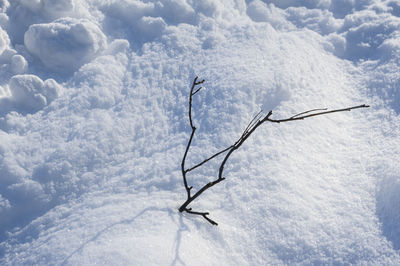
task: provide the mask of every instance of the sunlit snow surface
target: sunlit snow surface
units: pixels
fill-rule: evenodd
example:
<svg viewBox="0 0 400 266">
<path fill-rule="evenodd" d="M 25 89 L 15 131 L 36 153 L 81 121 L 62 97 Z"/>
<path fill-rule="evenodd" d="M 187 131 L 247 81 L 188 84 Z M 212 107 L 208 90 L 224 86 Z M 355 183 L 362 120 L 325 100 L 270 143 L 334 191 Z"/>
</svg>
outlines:
<svg viewBox="0 0 400 266">
<path fill-rule="evenodd" d="M 400 0 L 265 0 L 159 0 L 0 0 L 0 265 L 224 265 L 333 264 L 400 265 Z M 180 213 L 176 210 L 186 199 L 179 165 L 190 133 L 187 114 L 189 89 L 195 75 L 206 80 L 204 87 L 193 99 L 193 116 L 197 131 L 186 163 L 190 166 L 234 143 L 251 119 L 261 108 L 266 112 L 273 110 L 273 118 L 285 118 L 312 108 L 340 108 L 367 103 L 371 108 L 327 115 L 290 123 L 264 124 L 232 155 L 225 168 L 226 180 L 207 191 L 190 205 L 194 210 L 206 211 L 220 224 L 214 227 L 201 217 Z M 188 174 L 188 181 L 195 190 L 216 177 L 220 161 L 215 160 Z"/>
</svg>

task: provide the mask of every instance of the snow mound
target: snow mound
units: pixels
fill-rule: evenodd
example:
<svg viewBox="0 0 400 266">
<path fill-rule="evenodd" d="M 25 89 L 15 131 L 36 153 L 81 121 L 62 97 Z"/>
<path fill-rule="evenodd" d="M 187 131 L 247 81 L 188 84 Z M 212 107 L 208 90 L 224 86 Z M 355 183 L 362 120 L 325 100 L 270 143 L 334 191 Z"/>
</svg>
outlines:
<svg viewBox="0 0 400 266">
<path fill-rule="evenodd" d="M 106 33 L 117 38 L 126 38 L 135 44 L 142 44 L 159 38 L 165 34 L 168 27 L 175 26 L 182 24 L 197 25 L 202 18 L 207 17 L 216 17 L 220 12 L 221 8 L 227 8 L 230 6 L 225 6 L 217 2 L 209 0 L 203 1 L 172 0 L 158 1 L 127 1 L 129 0 L 117 1 L 106 1 L 100 8 L 105 17 L 102 22 Z"/>
<path fill-rule="evenodd" d="M 4 77 L 3 84 L 4 80 L 8 80 L 13 75 L 26 73 L 28 69 L 28 63 L 24 56 L 20 54 L 14 49 L 12 48 L 10 39 L 8 33 L 0 27 L 0 74 Z M 0 92 L 0 98 L 6 96 L 6 94 Z"/>
<path fill-rule="evenodd" d="M 272 3 L 268 5 L 263 2 L 259 0 L 255 0 L 248 4 L 247 9 L 247 11 L 246 9 L 247 14 L 253 21 L 258 22 L 268 22 L 275 27 L 280 28 L 284 28 L 287 23 L 286 22 L 284 17 L 284 13 L 273 5 Z"/>
<path fill-rule="evenodd" d="M 295 8 L 291 7 L 287 9 L 287 19 L 299 27 L 304 27 L 316 32 L 320 33 L 322 35 L 327 35 L 331 33 L 335 32 L 342 26 L 342 21 L 334 17 L 333 13 L 325 9 L 321 10 L 322 9 L 308 9 L 304 7 L 297 7 Z"/>
<path fill-rule="evenodd" d="M 7 18 L 7 26 L 10 37 L 13 41 L 19 44 L 23 43 L 24 32 L 26 32 L 30 25 L 40 23 L 47 23 L 60 18 L 69 17 L 81 18 L 89 16 L 87 10 L 83 2 L 72 0 L 21 0 L 17 1 L 12 1 L 10 5 L 6 6 Z"/>
<path fill-rule="evenodd" d="M 53 79 L 48 79 L 43 81 L 38 77 L 34 75 L 14 75 L 9 82 L 9 97 L 4 97 L 0 99 L 0 105 L 1 103 L 0 112 L 7 112 L 11 110 L 16 110 L 22 113 L 32 113 L 38 111 L 47 105 L 59 96 L 61 92 L 61 86 Z M 17 61 L 23 59 L 15 59 Z M 19 56 L 14 56 L 13 58 L 18 57 Z"/>
<path fill-rule="evenodd" d="M 400 19 L 386 14 L 380 14 L 372 10 L 366 10 L 346 17 L 344 21 L 343 30 L 348 31 L 345 35 L 346 41 L 346 50 L 345 57 L 350 60 L 369 59 L 375 60 L 389 56 L 395 52 L 400 48 L 398 40 L 400 33 Z"/>
<path fill-rule="evenodd" d="M 75 70 L 85 63 L 90 61 L 100 52 L 106 47 L 106 37 L 97 25 L 90 21 L 82 19 L 67 18 L 63 18 L 50 23 L 36 24 L 30 26 L 24 37 L 24 42 L 28 51 L 40 59 L 47 68 L 62 72 Z"/>
<path fill-rule="evenodd" d="M 159 1 L 125 1 L 113 1 L 112 3 L 105 5 L 102 9 L 105 13 L 122 19 L 129 23 L 131 26 L 135 27 L 137 23 L 145 18 L 160 19 L 160 18 L 168 24 L 175 25 L 182 23 L 194 24 L 195 18 L 195 11 L 192 6 L 188 4 L 186 0 L 166 0 L 161 2 Z M 204 4 L 197 4 L 201 10 L 207 10 Z"/>
<path fill-rule="evenodd" d="M 14 74 L 21 74 L 26 72 L 28 67 L 28 63 L 25 58 L 21 55 L 16 54 L 11 57 L 11 69 Z"/>
</svg>

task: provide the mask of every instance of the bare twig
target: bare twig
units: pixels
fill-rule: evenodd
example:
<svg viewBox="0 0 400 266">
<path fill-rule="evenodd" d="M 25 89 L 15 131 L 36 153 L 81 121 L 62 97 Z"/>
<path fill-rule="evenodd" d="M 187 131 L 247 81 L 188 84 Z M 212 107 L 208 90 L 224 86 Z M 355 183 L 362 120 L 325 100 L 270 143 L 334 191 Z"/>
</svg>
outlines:
<svg viewBox="0 0 400 266">
<path fill-rule="evenodd" d="M 276 120 L 274 119 L 270 119 L 269 116 L 272 115 L 272 111 L 270 111 L 270 115 L 268 115 L 264 118 L 265 120 L 266 121 L 275 122 L 277 123 L 286 122 L 298 120 L 302 120 L 306 118 L 316 116 L 328 114 L 337 112 L 350 111 L 354 109 L 363 108 L 367 108 L 371 106 L 365 104 L 361 105 L 346 108 L 338 109 L 327 111 L 310 114 L 301 116 L 299 115 L 308 113 L 316 110 L 327 110 L 325 109 L 316 109 L 308 111 L 303 112 L 295 115 L 289 118 L 285 119 L 280 119 Z"/>
<path fill-rule="evenodd" d="M 209 213 L 207 212 L 196 212 L 191 210 L 191 208 L 187 209 L 185 211 L 191 214 L 200 215 L 204 217 L 207 221 L 214 225 L 218 225 L 218 223 L 217 223 L 213 220 L 207 217 L 208 214 L 209 216 Z"/>
<path fill-rule="evenodd" d="M 317 111 L 323 111 L 328 109 L 326 108 L 320 108 L 318 109 L 314 109 L 303 112 L 302 112 L 291 117 L 292 118 L 294 118 L 301 115 L 312 112 Z"/>
<path fill-rule="evenodd" d="M 218 152 L 210 157 L 206 159 L 192 167 L 188 169 L 186 169 L 186 173 L 187 172 L 191 171 L 199 167 L 209 161 L 223 153 L 230 149 L 233 146 L 231 146 L 227 147 L 227 148 L 223 150 Z"/>
<path fill-rule="evenodd" d="M 194 95 L 200 91 L 202 87 L 194 90 L 197 85 L 203 84 L 205 80 L 197 81 L 199 77 L 195 77 L 190 90 L 189 101 L 189 122 L 192 130 L 184 154 L 181 165 L 181 168 L 184 185 L 187 193 L 187 200 L 180 206 L 179 211 L 201 216 L 214 225 L 218 225 L 216 222 L 208 217 L 209 213 L 207 212 L 203 212 L 193 211 L 192 208 L 188 208 L 188 205 L 198 197 L 206 190 L 224 180 L 223 173 L 224 167 L 232 153 L 240 147 L 258 127 L 267 121 L 277 123 L 301 120 L 310 117 L 328 114 L 338 112 L 349 111 L 360 108 L 366 108 L 370 106 L 364 104 L 346 108 L 327 111 L 327 108 L 319 109 L 314 109 L 299 113 L 286 119 L 271 119 L 272 111 L 270 111 L 263 118 L 262 111 L 256 114 L 249 123 L 237 141 L 232 145 L 218 152 L 199 163 L 190 168 L 185 169 L 185 163 L 196 129 L 193 123 L 192 116 L 192 100 Z M 188 185 L 186 174 L 191 171 L 201 166 L 225 152 L 227 152 L 220 165 L 217 179 L 206 184 L 202 187 L 193 195 L 191 195 L 191 190 L 193 187 Z M 318 111 L 324 111 L 322 112 L 316 112 Z"/>
<path fill-rule="evenodd" d="M 263 110 L 260 110 L 253 118 L 249 123 L 245 130 L 244 131 L 242 135 L 243 136 L 248 133 L 249 129 L 250 131 L 251 129 L 259 120 L 262 116 L 262 114 Z"/>
</svg>

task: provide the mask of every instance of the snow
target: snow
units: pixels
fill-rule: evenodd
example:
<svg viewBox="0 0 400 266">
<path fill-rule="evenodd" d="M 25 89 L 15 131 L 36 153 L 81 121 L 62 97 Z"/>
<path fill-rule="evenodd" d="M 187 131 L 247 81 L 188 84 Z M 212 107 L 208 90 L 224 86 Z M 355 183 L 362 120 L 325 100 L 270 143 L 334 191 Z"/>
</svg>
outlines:
<svg viewBox="0 0 400 266">
<path fill-rule="evenodd" d="M 50 23 L 38 24 L 31 25 L 24 35 L 24 43 L 28 51 L 33 55 L 39 58 L 40 60 L 47 68 L 60 71 L 71 70 L 75 70 L 85 63 L 91 61 L 99 52 L 103 50 L 106 45 L 106 37 L 96 25 L 90 21 L 67 18 L 62 18 Z"/>
<path fill-rule="evenodd" d="M 89 0 L 85 1 L 19 0 L 0 0 L 0 265 L 204 265 L 337 264 L 398 265 L 400 260 L 400 113 L 399 1 L 306 0 L 302 1 L 186 0 Z M 193 99 L 193 118 L 197 129 L 186 165 L 191 166 L 234 143 L 256 112 L 273 110 L 272 118 L 284 118 L 312 108 L 342 108 L 366 103 L 372 107 L 287 123 L 262 125 L 229 159 L 224 170 L 225 180 L 208 190 L 190 205 L 194 210 L 207 211 L 219 225 L 214 227 L 201 217 L 177 212 L 186 196 L 179 167 L 190 133 L 187 111 L 190 85 L 196 75 L 205 80 L 204 87 Z M 188 182 L 197 190 L 207 182 L 216 179 L 220 157 L 188 174 Z"/>
</svg>

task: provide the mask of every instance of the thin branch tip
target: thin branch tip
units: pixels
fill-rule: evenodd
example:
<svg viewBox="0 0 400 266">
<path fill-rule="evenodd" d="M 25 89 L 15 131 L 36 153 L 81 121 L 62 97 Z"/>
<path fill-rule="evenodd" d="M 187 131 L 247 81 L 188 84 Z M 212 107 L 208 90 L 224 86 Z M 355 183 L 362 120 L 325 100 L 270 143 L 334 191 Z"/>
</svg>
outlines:
<svg viewBox="0 0 400 266">
<path fill-rule="evenodd" d="M 193 83 L 194 85 L 198 85 L 203 83 L 206 81 L 203 79 L 200 81 L 196 81 L 198 80 L 198 76 L 197 75 L 194 79 Z"/>
<path fill-rule="evenodd" d="M 210 214 L 207 212 L 203 214 L 203 217 L 209 222 L 213 225 L 218 226 L 218 223 L 206 216 Z"/>
<path fill-rule="evenodd" d="M 218 223 L 209 218 L 205 217 L 207 221 L 208 221 L 213 225 L 218 226 Z"/>
<path fill-rule="evenodd" d="M 199 92 L 203 87 L 199 87 L 197 90 L 192 93 L 192 96 Z"/>
</svg>

